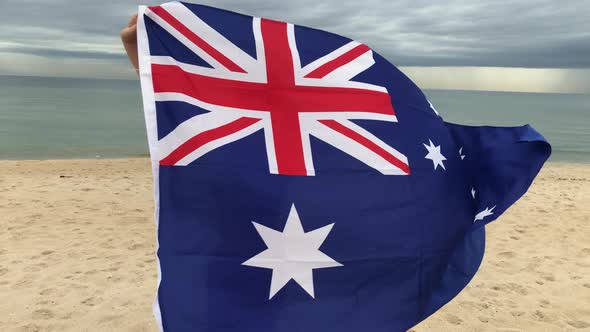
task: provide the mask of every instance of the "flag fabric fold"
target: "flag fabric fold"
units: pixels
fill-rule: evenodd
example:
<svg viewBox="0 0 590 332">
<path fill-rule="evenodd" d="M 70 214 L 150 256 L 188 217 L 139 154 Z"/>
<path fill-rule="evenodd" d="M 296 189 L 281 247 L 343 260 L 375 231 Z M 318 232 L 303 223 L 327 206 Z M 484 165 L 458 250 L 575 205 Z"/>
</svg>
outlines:
<svg viewBox="0 0 590 332">
<path fill-rule="evenodd" d="M 551 146 L 543 136 L 529 125 L 513 127 L 467 126 L 449 123 L 445 123 L 461 150 L 460 158 L 466 162 L 466 176 L 473 185 L 470 192 L 476 204 L 473 226 L 456 245 L 446 267 L 424 308 L 423 317 L 429 316 L 449 301 L 465 287 L 476 273 L 484 256 L 485 244 L 485 225 L 497 218 L 526 192 L 543 165 L 551 153 Z M 463 153 L 463 151 L 470 151 L 469 155 Z"/>
<path fill-rule="evenodd" d="M 477 211 L 485 211 L 480 216 L 476 215 L 476 221 L 483 220 L 483 215 L 491 214 L 485 220 L 483 225 L 493 221 L 522 196 L 526 192 L 543 165 L 551 153 L 551 146 L 543 136 L 529 125 L 517 127 L 467 126 L 457 124 L 445 123 L 461 150 L 461 157 L 465 162 L 467 169 L 466 176 L 470 177 L 473 184 L 472 194 L 477 202 Z M 466 151 L 470 151 L 468 156 Z"/>
<path fill-rule="evenodd" d="M 139 9 L 138 40 L 142 94 L 154 179 L 158 251 L 158 289 L 153 311 L 162 331 L 253 331 L 257 332 L 334 331 L 404 331 L 430 315 L 458 294 L 474 276 L 484 255 L 485 225 L 496 218 L 525 193 L 550 153 L 550 146 L 542 136 L 529 126 L 513 128 L 471 127 L 445 123 L 434 106 L 404 74 L 368 46 L 338 35 L 274 20 L 253 17 L 201 5 L 175 2 Z"/>
</svg>

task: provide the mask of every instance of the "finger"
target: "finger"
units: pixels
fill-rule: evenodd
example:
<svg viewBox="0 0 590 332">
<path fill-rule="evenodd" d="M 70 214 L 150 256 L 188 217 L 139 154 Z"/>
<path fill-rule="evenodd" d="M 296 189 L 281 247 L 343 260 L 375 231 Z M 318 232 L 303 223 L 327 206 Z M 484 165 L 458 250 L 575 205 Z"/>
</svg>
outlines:
<svg viewBox="0 0 590 332">
<path fill-rule="evenodd" d="M 135 42 L 136 38 L 137 29 L 137 25 L 133 25 L 125 28 L 121 31 L 121 37 L 124 43 L 131 43 Z"/>
<path fill-rule="evenodd" d="M 127 26 L 130 27 L 131 27 L 137 24 L 138 15 L 136 14 L 134 14 L 130 19 L 130 20 Z"/>
</svg>

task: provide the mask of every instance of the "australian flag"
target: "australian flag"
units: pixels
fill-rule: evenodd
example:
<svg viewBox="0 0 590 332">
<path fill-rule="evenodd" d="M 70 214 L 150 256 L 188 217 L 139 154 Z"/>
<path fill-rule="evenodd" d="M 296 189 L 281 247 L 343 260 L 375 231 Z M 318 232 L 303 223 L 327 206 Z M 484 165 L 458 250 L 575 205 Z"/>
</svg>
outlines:
<svg viewBox="0 0 590 332">
<path fill-rule="evenodd" d="M 550 146 L 542 136 L 529 126 L 509 128 L 471 127 L 445 123 L 423 93 L 404 74 L 368 46 L 339 35 L 269 19 L 248 16 L 200 5 L 176 2 L 153 7 L 140 7 L 138 28 L 140 71 L 147 129 L 154 174 L 159 267 L 159 284 L 154 310 L 162 331 L 292 332 L 404 331 L 433 313 L 459 293 L 476 273 L 484 252 L 484 225 L 495 219 L 525 193 L 550 153 Z"/>
</svg>

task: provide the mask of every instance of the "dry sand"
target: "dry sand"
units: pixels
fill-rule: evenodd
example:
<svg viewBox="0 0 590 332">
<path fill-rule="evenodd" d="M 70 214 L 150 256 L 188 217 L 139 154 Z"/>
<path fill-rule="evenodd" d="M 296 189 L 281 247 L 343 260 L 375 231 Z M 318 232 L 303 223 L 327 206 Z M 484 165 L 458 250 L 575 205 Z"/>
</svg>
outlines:
<svg viewBox="0 0 590 332">
<path fill-rule="evenodd" d="M 0 326 L 0 331 L 157 331 L 151 314 L 151 307 L 156 285 L 155 236 L 152 214 L 153 205 L 150 168 L 147 159 L 122 160 L 32 161 L 0 161 Z M 590 166 L 548 164 L 527 195 L 501 218 L 487 227 L 487 253 L 477 276 L 461 294 L 437 313 L 413 329 L 419 331 L 575 331 L 590 330 Z"/>
</svg>

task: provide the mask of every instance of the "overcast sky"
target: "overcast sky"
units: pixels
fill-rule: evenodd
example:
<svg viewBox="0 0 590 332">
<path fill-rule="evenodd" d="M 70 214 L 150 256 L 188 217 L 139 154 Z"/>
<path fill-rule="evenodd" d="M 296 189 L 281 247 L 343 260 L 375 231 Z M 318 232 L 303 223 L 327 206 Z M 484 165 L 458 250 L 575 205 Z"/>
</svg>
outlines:
<svg viewBox="0 0 590 332">
<path fill-rule="evenodd" d="M 267 17 L 335 32 L 364 42 L 398 66 L 423 87 L 520 91 L 590 92 L 590 0 L 454 0 L 441 1 L 429 0 L 297 0 L 288 1 L 266 0 L 218 0 L 199 2 L 251 15 Z M 133 78 L 134 74 L 127 63 L 118 36 L 120 30 L 139 4 L 155 4 L 163 1 L 119 0 L 115 1 L 77 0 L 0 0 L 0 74 L 108 78 Z"/>
</svg>

